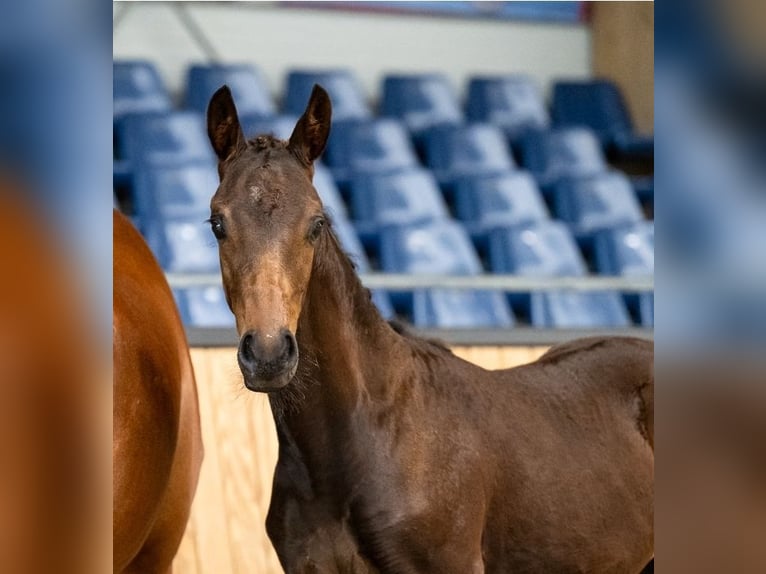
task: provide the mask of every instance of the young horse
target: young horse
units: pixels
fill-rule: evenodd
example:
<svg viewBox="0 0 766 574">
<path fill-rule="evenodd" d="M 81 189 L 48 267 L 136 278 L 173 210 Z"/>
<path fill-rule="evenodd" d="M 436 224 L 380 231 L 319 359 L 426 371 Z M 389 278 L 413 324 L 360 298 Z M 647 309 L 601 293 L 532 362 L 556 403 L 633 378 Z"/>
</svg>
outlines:
<svg viewBox="0 0 766 574">
<path fill-rule="evenodd" d="M 247 389 L 268 393 L 277 427 L 279 450 L 267 530 L 286 572 L 406 572 L 471 573 L 545 572 L 638 573 L 653 557 L 653 352 L 651 342 L 625 338 L 592 338 L 554 347 L 536 363 L 493 373 L 457 358 L 445 347 L 395 332 L 379 315 L 332 231 L 312 182 L 313 164 L 324 148 L 330 130 L 331 104 L 325 91 L 317 85 L 288 142 L 266 136 L 245 140 L 230 91 L 224 86 L 213 96 L 208 111 L 208 132 L 219 161 L 220 185 L 211 202 L 211 227 L 218 241 L 224 288 L 240 334 L 238 361 Z"/>
<path fill-rule="evenodd" d="M 114 368 L 113 445 L 113 566 L 115 573 L 150 573 L 163 574 L 169 572 L 187 523 L 203 456 L 196 387 L 185 334 L 169 287 L 159 266 L 142 238 L 125 217 L 115 212 L 113 218 L 113 323 Z"/>
</svg>

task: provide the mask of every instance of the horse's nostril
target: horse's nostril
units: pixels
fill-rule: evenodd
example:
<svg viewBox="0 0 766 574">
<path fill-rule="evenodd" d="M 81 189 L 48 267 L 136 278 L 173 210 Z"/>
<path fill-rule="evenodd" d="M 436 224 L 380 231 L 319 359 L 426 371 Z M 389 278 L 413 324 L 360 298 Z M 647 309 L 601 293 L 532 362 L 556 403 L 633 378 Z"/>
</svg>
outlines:
<svg viewBox="0 0 766 574">
<path fill-rule="evenodd" d="M 252 333 L 248 332 L 242 338 L 240 342 L 239 351 L 238 349 L 240 359 L 245 365 L 250 366 L 254 363 L 255 359 L 253 349 L 253 337 Z"/>
</svg>

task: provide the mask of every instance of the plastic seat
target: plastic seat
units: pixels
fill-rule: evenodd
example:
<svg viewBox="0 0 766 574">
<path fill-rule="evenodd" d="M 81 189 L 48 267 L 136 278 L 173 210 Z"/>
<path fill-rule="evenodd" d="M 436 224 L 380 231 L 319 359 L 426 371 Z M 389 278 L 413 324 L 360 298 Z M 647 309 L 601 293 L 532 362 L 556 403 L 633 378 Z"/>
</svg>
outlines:
<svg viewBox="0 0 766 574">
<path fill-rule="evenodd" d="M 620 90 L 613 82 L 605 80 L 592 81 L 559 81 L 553 85 L 552 112 L 554 123 L 558 126 L 584 125 L 595 131 L 605 149 L 611 147 L 626 155 L 651 157 L 653 153 L 653 138 L 636 134 L 630 115 Z"/>
<path fill-rule="evenodd" d="M 428 129 L 437 125 L 462 123 L 463 116 L 456 93 L 444 74 L 426 74 L 389 75 L 384 78 L 380 106 L 381 115 L 400 119 L 417 139 Z"/>
<path fill-rule="evenodd" d="M 561 128 L 548 131 L 528 132 L 520 139 L 520 147 L 523 166 L 532 173 L 544 192 L 549 191 L 551 185 L 565 177 L 576 177 L 596 174 L 607 170 L 607 165 L 598 140 L 591 130 L 584 128 Z"/>
<path fill-rule="evenodd" d="M 123 159 L 130 160 L 134 170 L 142 164 L 161 165 L 172 165 L 196 160 L 214 161 L 214 153 L 208 139 L 203 116 L 196 112 L 185 111 L 183 112 L 164 112 L 126 116 L 118 130 L 118 138 Z"/>
<path fill-rule="evenodd" d="M 632 225 L 603 231 L 597 234 L 594 239 L 594 258 L 596 267 L 599 273 L 606 275 L 635 276 L 652 276 L 654 272 L 654 222 L 646 221 Z"/>
<path fill-rule="evenodd" d="M 254 66 L 247 64 L 196 64 L 188 67 L 186 90 L 186 107 L 205 114 L 212 95 L 222 86 L 227 85 L 230 89 L 237 107 L 238 115 L 251 115 L 270 116 L 275 114 L 276 110 L 265 81 L 261 74 Z"/>
<path fill-rule="evenodd" d="M 410 226 L 386 227 L 380 233 L 380 261 L 382 269 L 387 272 L 397 273 L 463 275 L 473 275 L 482 273 L 481 262 L 464 228 L 454 221 L 448 220 Z"/>
<path fill-rule="evenodd" d="M 329 169 L 318 161 L 314 166 L 313 184 L 320 197 L 326 212 L 334 219 L 347 217 L 347 210 L 342 198 Z"/>
<path fill-rule="evenodd" d="M 348 184 L 354 175 L 360 173 L 380 173 L 408 168 L 418 167 L 419 163 L 413 147 L 402 124 L 395 120 L 386 119 L 356 122 L 345 122 L 333 126 L 323 159 L 332 171 L 337 183 L 341 185 Z"/>
<path fill-rule="evenodd" d="M 489 234 L 489 259 L 492 270 L 499 273 L 509 273 L 527 276 L 549 277 L 556 276 L 582 276 L 586 274 L 587 267 L 580 251 L 570 231 L 563 223 L 556 221 L 546 221 L 527 226 L 496 229 Z"/>
<path fill-rule="evenodd" d="M 594 258 L 596 268 L 600 274 L 626 276 L 654 276 L 654 222 L 645 221 L 632 225 L 598 232 L 594 239 Z M 635 314 L 640 324 L 647 327 L 652 327 L 654 323 L 654 293 L 626 293 L 624 299 L 630 311 Z"/>
<path fill-rule="evenodd" d="M 174 291 L 179 312 L 185 326 L 190 327 L 213 328 L 235 328 L 235 318 L 228 306 L 223 289 L 219 286 L 207 286 L 176 289 Z"/>
<path fill-rule="evenodd" d="M 631 323 L 627 309 L 620 295 L 615 292 L 592 292 L 557 291 L 553 292 L 532 292 L 531 297 L 530 322 L 535 327 L 564 328 L 629 327 Z"/>
<path fill-rule="evenodd" d="M 499 128 L 488 124 L 472 124 L 457 126 L 441 126 L 431 129 L 424 137 L 424 144 L 426 163 L 434 172 L 440 184 L 451 185 L 461 176 L 493 174 L 511 171 L 516 167 L 502 132 Z"/>
<path fill-rule="evenodd" d="M 136 173 L 133 196 L 133 204 L 136 215 L 143 218 L 157 217 L 163 219 L 182 218 L 202 222 L 210 213 L 210 200 L 217 188 L 220 180 L 214 162 L 198 162 L 189 164 L 172 166 L 148 166 Z"/>
<path fill-rule="evenodd" d="M 298 120 L 298 116 L 287 115 L 283 115 L 268 117 L 256 114 L 254 115 L 244 114 L 240 116 L 240 122 L 246 138 L 251 139 L 257 136 L 264 135 L 271 135 L 279 139 L 288 141 Z"/>
<path fill-rule="evenodd" d="M 296 70 L 288 73 L 284 107 L 285 113 L 300 116 L 304 111 L 314 84 L 319 84 L 327 91 L 332 101 L 332 118 L 334 122 L 356 119 L 365 119 L 371 116 L 364 94 L 357 79 L 350 70 L 342 69 L 333 70 Z"/>
<path fill-rule="evenodd" d="M 643 219 L 641 207 L 628 178 L 620 172 L 612 171 L 591 176 L 563 179 L 556 184 L 553 190 L 553 208 L 557 218 L 567 223 L 579 239 L 589 240 L 600 230 L 637 222 Z"/>
<path fill-rule="evenodd" d="M 404 225 L 449 218 L 449 213 L 437 183 L 430 171 L 421 169 L 413 169 L 391 173 L 359 175 L 354 178 L 350 187 L 351 205 L 357 229 L 364 240 L 369 240 L 370 236 L 378 232 L 380 228 L 386 225 Z"/>
<path fill-rule="evenodd" d="M 114 61 L 113 66 L 113 119 L 118 120 L 127 114 L 157 111 L 169 111 L 171 107 L 171 100 L 163 82 L 156 68 L 151 62 L 142 60 L 133 61 Z"/>
<path fill-rule="evenodd" d="M 469 120 L 490 123 L 502 129 L 509 141 L 515 141 L 528 130 L 541 130 L 549 128 L 550 120 L 545 103 L 538 87 L 530 77 L 518 75 L 476 77 L 471 79 L 468 86 L 466 113 Z"/>
<path fill-rule="evenodd" d="M 514 317 L 506 300 L 502 293 L 497 291 L 440 289 L 416 290 L 413 295 L 413 322 L 416 327 L 427 328 L 506 328 L 515 325 Z"/>
<path fill-rule="evenodd" d="M 182 219 L 176 220 L 164 220 L 157 218 L 143 218 L 143 230 L 148 244 L 154 253 L 163 269 L 168 272 L 199 273 L 220 273 L 219 257 L 217 245 L 210 229 L 203 221 Z"/>
<path fill-rule="evenodd" d="M 529 173 L 520 171 L 498 175 L 463 178 L 455 185 L 454 197 L 456 214 L 466 225 L 470 232 L 482 237 L 494 228 L 523 225 L 543 221 L 548 221 L 550 217 L 538 186 Z"/>
</svg>

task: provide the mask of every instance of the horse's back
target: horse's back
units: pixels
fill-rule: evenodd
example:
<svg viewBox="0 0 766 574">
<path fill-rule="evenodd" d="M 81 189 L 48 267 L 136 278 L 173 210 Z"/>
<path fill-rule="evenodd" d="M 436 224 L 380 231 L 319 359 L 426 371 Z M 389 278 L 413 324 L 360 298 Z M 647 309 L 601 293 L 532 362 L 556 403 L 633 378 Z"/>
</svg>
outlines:
<svg viewBox="0 0 766 574">
<path fill-rule="evenodd" d="M 164 569 L 169 566 L 182 537 L 197 481 L 202 454 L 196 387 L 184 331 L 169 287 L 159 266 L 140 235 L 123 216 L 115 212 L 113 220 L 114 266 L 113 306 L 114 376 L 114 571 L 153 571 L 160 563 Z"/>
<path fill-rule="evenodd" d="M 651 342 L 627 338 L 589 338 L 555 346 L 535 362 L 499 374 L 508 391 L 486 419 L 493 422 L 493 453 L 498 468 L 485 537 L 488 572 L 501 572 L 511 564 L 521 572 L 553 571 L 568 572 L 639 572 L 653 554 L 653 427 L 652 423 L 653 353 Z"/>
</svg>

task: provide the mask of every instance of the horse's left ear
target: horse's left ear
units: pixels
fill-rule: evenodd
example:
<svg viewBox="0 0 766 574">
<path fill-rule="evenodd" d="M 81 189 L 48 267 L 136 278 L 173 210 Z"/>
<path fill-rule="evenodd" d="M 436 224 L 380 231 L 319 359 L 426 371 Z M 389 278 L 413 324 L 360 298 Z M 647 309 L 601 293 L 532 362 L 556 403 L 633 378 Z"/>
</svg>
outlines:
<svg viewBox="0 0 766 574">
<path fill-rule="evenodd" d="M 321 154 L 324 149 L 329 136 L 331 120 L 331 102 L 328 94 L 321 86 L 315 84 L 305 111 L 297 123 L 289 140 L 289 147 L 309 164 L 313 163 Z"/>
</svg>

